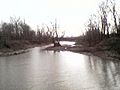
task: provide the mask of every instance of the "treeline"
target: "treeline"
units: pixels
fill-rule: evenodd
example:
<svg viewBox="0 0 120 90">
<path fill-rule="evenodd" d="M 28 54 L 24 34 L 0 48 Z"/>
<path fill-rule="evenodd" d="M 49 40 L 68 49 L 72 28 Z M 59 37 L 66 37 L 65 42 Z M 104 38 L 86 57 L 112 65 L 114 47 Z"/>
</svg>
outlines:
<svg viewBox="0 0 120 90">
<path fill-rule="evenodd" d="M 31 29 L 31 27 L 27 24 L 26 24 L 25 20 L 21 20 L 20 18 L 13 17 L 15 18 L 11 17 L 10 20 L 10 22 L 2 22 L 0 25 L 0 48 L 5 48 L 3 47 L 11 48 L 11 44 L 10 46 L 11 43 L 15 44 L 17 44 L 12 42 L 19 42 L 18 44 L 18 48 L 20 43 L 21 43 L 25 44 L 24 43 L 28 44 L 32 43 L 33 44 L 50 43 L 51 43 L 54 37 L 54 33 L 47 25 L 46 28 L 47 28 L 45 31 L 45 27 L 40 28 L 42 29 L 38 28 L 37 29 L 36 31 Z"/>
<path fill-rule="evenodd" d="M 117 9 L 118 9 L 117 4 L 115 1 L 116 0 L 104 0 L 104 2 L 103 0 L 99 6 L 99 9 L 97 14 L 95 14 L 91 15 L 86 26 L 86 31 L 83 35 L 82 37 L 81 35 L 81 39 L 89 45 L 87 46 L 93 46 L 97 44 L 103 40 L 113 37 L 115 37 L 120 38 L 120 14 Z"/>
</svg>

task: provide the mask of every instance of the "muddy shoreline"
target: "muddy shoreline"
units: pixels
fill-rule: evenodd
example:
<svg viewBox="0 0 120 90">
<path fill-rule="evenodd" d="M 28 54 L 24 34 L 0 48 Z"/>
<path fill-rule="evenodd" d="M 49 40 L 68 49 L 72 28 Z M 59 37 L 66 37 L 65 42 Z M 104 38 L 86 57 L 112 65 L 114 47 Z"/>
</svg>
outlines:
<svg viewBox="0 0 120 90">
<path fill-rule="evenodd" d="M 74 46 L 64 45 L 66 46 L 61 46 L 57 47 L 51 46 L 44 49 L 45 50 L 60 51 L 69 51 L 82 54 L 88 55 L 92 55 L 97 56 L 103 59 L 104 60 L 113 60 L 116 61 L 114 60 L 120 61 L 120 55 L 117 54 L 117 53 L 104 49 L 102 49 L 94 47 L 90 47 L 78 46 L 80 45 L 76 46 L 78 45 Z"/>
<path fill-rule="evenodd" d="M 120 61 L 120 55 L 117 54 L 117 53 L 109 51 L 109 50 L 102 49 L 94 47 L 86 47 L 79 45 L 72 46 L 70 45 L 63 45 L 58 47 L 50 46 L 52 45 L 49 46 L 45 48 L 42 49 L 44 50 L 59 51 L 69 51 L 82 54 L 88 55 L 92 55 L 97 56 L 105 60 L 113 60 L 116 61 L 114 60 Z M 48 45 L 49 44 L 43 44 L 37 45 L 39 44 L 35 44 L 33 45 L 29 45 L 26 47 L 19 49 L 15 50 L 11 49 L 4 49 L 0 51 L 0 56 L 9 56 L 16 55 L 29 52 L 31 48 L 38 47 L 40 47 Z"/>
<path fill-rule="evenodd" d="M 38 47 L 40 47 L 45 45 L 47 44 L 30 44 L 32 45 L 27 45 L 24 47 L 16 49 L 12 48 L 11 49 L 5 48 L 1 49 L 0 52 L 0 57 L 5 56 L 11 56 L 20 54 L 29 52 L 31 48 Z"/>
</svg>

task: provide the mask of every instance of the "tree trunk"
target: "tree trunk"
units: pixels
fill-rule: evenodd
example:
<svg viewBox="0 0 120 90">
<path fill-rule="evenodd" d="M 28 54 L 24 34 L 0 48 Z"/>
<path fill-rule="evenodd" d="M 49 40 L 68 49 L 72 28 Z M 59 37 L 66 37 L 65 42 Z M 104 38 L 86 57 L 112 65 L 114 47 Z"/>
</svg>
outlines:
<svg viewBox="0 0 120 90">
<path fill-rule="evenodd" d="M 61 46 L 60 42 L 54 38 L 53 37 L 53 41 L 54 47 L 56 47 Z"/>
</svg>

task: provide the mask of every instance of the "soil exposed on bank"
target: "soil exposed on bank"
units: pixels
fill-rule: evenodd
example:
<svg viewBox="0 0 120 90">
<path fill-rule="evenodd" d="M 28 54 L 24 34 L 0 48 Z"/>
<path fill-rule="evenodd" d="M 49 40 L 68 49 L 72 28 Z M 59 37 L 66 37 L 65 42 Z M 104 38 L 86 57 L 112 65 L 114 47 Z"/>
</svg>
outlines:
<svg viewBox="0 0 120 90">
<path fill-rule="evenodd" d="M 71 46 L 69 45 L 64 45 L 62 46 L 57 47 L 51 46 L 44 49 L 45 50 L 60 51 L 70 51 L 83 54 L 88 55 L 94 55 L 99 57 L 105 60 L 118 60 L 119 62 L 120 58 L 120 55 L 115 52 L 110 51 L 102 48 L 103 49 L 96 47 L 87 47 L 80 45 Z"/>
<path fill-rule="evenodd" d="M 37 44 L 31 43 L 27 41 L 11 41 L 13 42 L 8 42 L 7 45 L 7 47 L 4 47 L 0 49 L 0 56 L 7 56 L 16 55 L 28 52 L 30 51 L 30 48 L 39 47 L 47 45 L 48 44 L 41 43 L 43 44 Z"/>
</svg>

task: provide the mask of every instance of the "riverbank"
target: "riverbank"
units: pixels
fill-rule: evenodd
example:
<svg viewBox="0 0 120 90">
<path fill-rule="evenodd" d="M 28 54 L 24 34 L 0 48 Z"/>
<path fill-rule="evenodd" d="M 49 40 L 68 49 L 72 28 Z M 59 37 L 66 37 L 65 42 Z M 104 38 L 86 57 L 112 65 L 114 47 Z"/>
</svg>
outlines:
<svg viewBox="0 0 120 90">
<path fill-rule="evenodd" d="M 16 48 L 18 49 L 14 48 L 4 48 L 0 49 L 0 56 L 7 56 L 16 55 L 24 53 L 29 52 L 29 49 L 34 47 L 38 45 L 27 45 L 21 48 Z"/>
<path fill-rule="evenodd" d="M 100 42 L 99 43 L 95 45 L 90 47 L 91 46 L 86 45 L 88 44 L 83 42 L 85 41 L 81 41 L 79 44 L 78 42 L 73 46 L 69 46 L 55 47 L 50 47 L 46 48 L 49 50 L 53 50 L 58 51 L 56 50 L 61 51 L 61 50 L 64 51 L 69 51 L 85 54 L 90 55 L 94 55 L 106 60 L 120 60 L 120 38 L 116 37 L 110 37 L 112 38 L 105 39 Z"/>
<path fill-rule="evenodd" d="M 120 59 L 120 55 L 113 51 L 110 51 L 104 48 L 103 50 L 103 48 L 93 47 L 87 47 L 80 45 L 71 46 L 69 45 L 65 45 L 57 47 L 51 46 L 44 49 L 45 50 L 50 50 L 54 51 L 52 50 L 57 51 L 69 51 L 83 54 L 90 55 L 98 56 L 99 57 L 106 60 L 119 60 Z"/>
<path fill-rule="evenodd" d="M 16 44 L 18 46 L 11 46 L 11 48 L 1 48 L 0 51 L 0 56 L 9 56 L 16 55 L 29 52 L 31 48 L 44 46 L 48 44 L 43 43 L 41 44 L 35 44 L 25 43 L 27 44 L 23 43 L 25 44 L 21 43 L 23 44 L 18 44 L 20 45 Z"/>
</svg>

